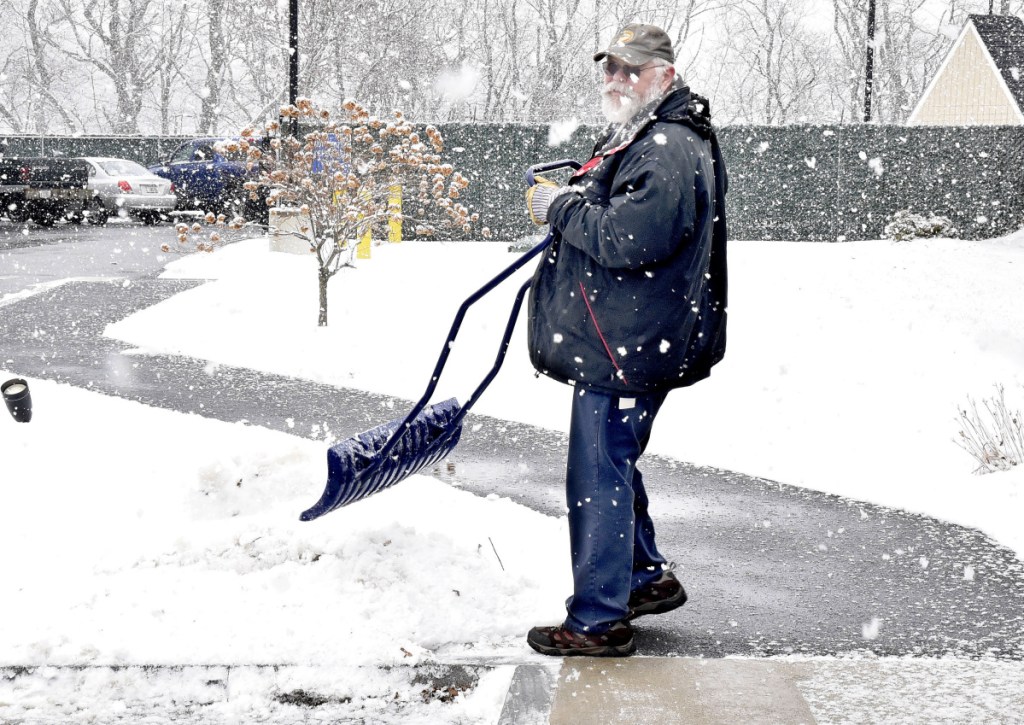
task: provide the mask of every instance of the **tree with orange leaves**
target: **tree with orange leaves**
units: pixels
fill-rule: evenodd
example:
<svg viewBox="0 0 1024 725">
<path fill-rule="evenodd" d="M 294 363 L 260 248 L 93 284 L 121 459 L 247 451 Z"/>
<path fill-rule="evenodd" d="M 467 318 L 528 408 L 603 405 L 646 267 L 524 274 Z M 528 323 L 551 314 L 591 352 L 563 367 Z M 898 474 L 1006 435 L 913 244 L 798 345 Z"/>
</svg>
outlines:
<svg viewBox="0 0 1024 725">
<path fill-rule="evenodd" d="M 244 185 L 252 199 L 265 198 L 268 207 L 297 209 L 301 221 L 296 235 L 305 240 L 318 262 L 319 298 L 318 326 L 327 326 L 327 283 L 340 269 L 351 266 L 358 240 L 396 220 L 414 229 L 417 236 L 428 237 L 443 227 L 469 233 L 479 217 L 458 201 L 470 181 L 441 158 L 445 143 L 439 130 L 431 125 L 420 131 L 397 110 L 387 119 L 376 118 L 354 100 L 345 100 L 337 116 L 308 99 L 299 99 L 296 104 L 282 107 L 280 114 L 285 124 L 295 118 L 308 132 L 298 137 L 287 135 L 281 123 L 271 121 L 260 136 L 254 129 L 245 129 L 237 140 L 220 142 L 225 151 L 247 153 L 249 168 L 256 171 L 255 178 Z M 186 245 L 193 241 L 196 249 L 209 252 L 225 239 L 225 230 L 241 230 L 247 225 L 243 219 L 207 214 L 205 224 L 177 225 L 179 244 Z M 394 187 L 400 187 L 403 200 L 401 208 L 391 203 Z M 490 236 L 485 227 L 480 234 Z M 200 238 L 212 226 L 212 232 Z"/>
</svg>

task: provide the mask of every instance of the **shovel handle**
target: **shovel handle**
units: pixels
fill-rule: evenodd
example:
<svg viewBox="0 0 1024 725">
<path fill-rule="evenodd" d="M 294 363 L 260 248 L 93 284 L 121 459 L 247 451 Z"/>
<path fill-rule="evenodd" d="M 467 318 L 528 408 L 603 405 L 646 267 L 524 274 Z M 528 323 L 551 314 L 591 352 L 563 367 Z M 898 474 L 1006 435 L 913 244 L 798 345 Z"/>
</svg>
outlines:
<svg viewBox="0 0 1024 725">
<path fill-rule="evenodd" d="M 571 168 L 575 170 L 581 168 L 582 164 L 574 159 L 563 159 L 555 161 L 540 163 L 529 167 L 525 173 L 525 180 L 528 186 L 535 186 L 535 175 L 554 170 L 565 168 Z"/>
<path fill-rule="evenodd" d="M 544 250 L 552 241 L 553 235 L 549 232 L 543 240 L 485 284 L 463 302 L 456 314 L 439 356 L 425 392 L 380 451 L 377 460 L 364 474 L 376 469 L 395 447 L 412 422 L 426 406 L 433 394 L 468 309 L 480 299 L 511 276 Z M 493 379 L 502 365 L 518 312 L 532 282 L 527 282 L 519 289 L 495 362 L 488 374 L 461 409 L 451 425 L 457 425 L 477 400 Z M 536 184 L 533 174 L 565 168 L 579 169 L 582 165 L 572 158 L 533 165 L 525 173 L 526 182 L 530 185 Z"/>
</svg>

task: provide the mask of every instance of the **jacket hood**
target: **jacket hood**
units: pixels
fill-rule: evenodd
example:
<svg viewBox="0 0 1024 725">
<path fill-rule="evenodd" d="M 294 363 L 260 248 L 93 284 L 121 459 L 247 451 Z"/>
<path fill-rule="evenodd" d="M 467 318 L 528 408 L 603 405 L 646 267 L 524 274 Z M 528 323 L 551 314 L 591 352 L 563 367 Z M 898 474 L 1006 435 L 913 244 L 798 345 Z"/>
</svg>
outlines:
<svg viewBox="0 0 1024 725">
<path fill-rule="evenodd" d="M 705 98 L 693 92 L 678 76 L 674 82 L 673 87 L 658 106 L 653 115 L 656 119 L 681 122 L 692 128 L 703 138 L 709 139 L 713 131 L 709 101 Z"/>
</svg>

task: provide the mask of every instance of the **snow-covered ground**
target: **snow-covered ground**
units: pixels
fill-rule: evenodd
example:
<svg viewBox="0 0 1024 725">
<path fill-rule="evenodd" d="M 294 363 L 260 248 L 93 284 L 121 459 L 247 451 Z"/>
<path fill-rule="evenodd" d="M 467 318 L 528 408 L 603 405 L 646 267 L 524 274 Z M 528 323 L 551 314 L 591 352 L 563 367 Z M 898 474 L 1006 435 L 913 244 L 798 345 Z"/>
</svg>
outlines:
<svg viewBox="0 0 1024 725">
<path fill-rule="evenodd" d="M 504 499 L 482 499 L 423 476 L 310 524 L 296 521 L 323 489 L 325 444 L 321 441 L 174 413 L 39 380 L 30 381 L 36 416 L 29 425 L 0 420 L 4 483 L 0 488 L 0 547 L 8 553 L 0 589 L 6 626 L 0 629 L 0 665 L 288 665 L 320 668 L 418 663 L 446 654 L 522 654 L 528 626 L 559 619 L 569 583 L 564 524 Z M 1014 407 L 1024 407 L 1024 234 L 993 241 L 862 242 L 837 245 L 736 242 L 731 245 L 730 351 L 708 381 L 671 395 L 655 427 L 651 451 L 927 514 L 980 528 L 1024 557 L 1024 469 L 974 476 L 975 461 L 955 444 L 957 406 L 992 395 L 1001 383 Z M 374 247 L 372 256 L 332 280 L 329 328 L 316 328 L 316 269 L 312 258 L 270 252 L 266 238 L 237 243 L 213 254 L 169 259 L 167 275 L 212 281 L 110 326 L 106 333 L 135 347 L 133 354 L 179 353 L 221 364 L 238 365 L 409 398 L 420 396 L 459 302 L 513 259 L 504 245 L 489 243 L 407 243 Z M 476 411 L 565 431 L 570 389 L 531 373 L 521 324 L 505 367 Z M 465 396 L 489 366 L 511 301 L 512 282 L 469 315 L 436 397 Z M 499 667 L 452 705 L 422 701 L 422 685 L 387 683 L 399 696 L 398 722 L 485 722 L 500 706 L 511 672 Z M 85 686 L 65 669 L 38 680 L 0 681 L 0 719 L 17 719 L 28 703 L 72 702 L 78 715 L 108 706 L 112 685 Z M 269 685 L 258 668 L 235 678 L 233 708 L 267 707 L 268 688 L 287 691 L 288 683 Z M 350 674 L 327 689 L 336 704 L 384 687 L 367 675 Z M 136 688 L 156 675 L 137 669 Z M 398 414 L 382 408 L 381 422 Z"/>
<path fill-rule="evenodd" d="M 649 450 L 686 460 L 927 514 L 979 528 L 1024 555 L 1024 467 L 1005 473 L 975 476 L 976 461 L 953 442 L 959 433 L 958 406 L 995 395 L 995 384 L 1004 385 L 1010 406 L 1024 409 L 1024 232 L 1007 238 L 980 242 L 937 240 L 897 243 L 879 241 L 836 244 L 733 242 L 730 248 L 729 349 L 707 382 L 671 394 L 657 421 Z M 512 260 L 504 245 L 485 243 L 409 243 L 381 246 L 355 270 L 344 270 L 331 281 L 330 326 L 317 330 L 315 264 L 310 258 L 267 252 L 266 240 L 253 240 L 226 248 L 213 256 L 191 256 L 170 264 L 167 275 L 217 280 L 110 326 L 108 334 L 146 351 L 174 353 L 414 399 L 422 394 L 456 309 L 465 297 Z M 475 408 L 477 412 L 567 431 L 570 388 L 533 373 L 526 355 L 525 324 L 520 324 L 503 371 Z M 516 284 L 512 280 L 471 309 L 435 397 L 465 397 L 491 364 Z"/>
</svg>

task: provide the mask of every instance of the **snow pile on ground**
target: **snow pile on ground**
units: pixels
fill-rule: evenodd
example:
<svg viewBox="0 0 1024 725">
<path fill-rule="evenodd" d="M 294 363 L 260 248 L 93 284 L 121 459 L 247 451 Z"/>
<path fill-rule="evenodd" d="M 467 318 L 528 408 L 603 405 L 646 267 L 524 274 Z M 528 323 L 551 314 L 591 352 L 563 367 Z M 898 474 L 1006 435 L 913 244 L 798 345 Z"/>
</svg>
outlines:
<svg viewBox="0 0 1024 725">
<path fill-rule="evenodd" d="M 972 397 L 980 402 L 1003 384 L 1010 406 L 1024 409 L 1024 307 L 1018 300 L 1024 284 L 1024 233 L 1001 239 L 977 242 L 939 239 L 899 243 L 878 241 L 837 244 L 732 242 L 731 251 L 729 352 L 709 380 L 670 396 L 656 424 L 649 450 L 681 459 L 928 514 L 982 529 L 1019 553 L 1024 552 L 1024 469 L 984 476 L 972 475 L 976 462 L 953 442 L 960 429 L 956 412 Z M 330 283 L 330 326 L 316 328 L 317 295 L 314 259 L 269 251 L 266 238 L 237 243 L 212 255 L 193 255 L 169 263 L 167 275 L 213 281 L 108 327 L 108 334 L 147 351 L 175 353 L 413 399 L 422 393 L 455 312 L 462 300 L 514 259 L 502 243 L 406 243 L 373 247 L 373 257 L 339 273 Z M 476 407 L 476 412 L 561 430 L 567 429 L 570 388 L 534 374 L 526 355 L 524 324 L 521 320 L 503 370 Z M 435 398 L 465 397 L 492 363 L 517 282 L 511 281 L 470 310 Z M 527 280 L 532 263 L 514 280 Z"/>
<path fill-rule="evenodd" d="M 560 598 L 569 588 L 565 524 L 501 498 L 482 499 L 423 475 L 316 522 L 300 523 L 297 515 L 319 497 L 326 474 L 326 445 L 271 431 L 156 409 L 45 381 L 31 382 L 35 415 L 30 425 L 1 420 L 4 470 L 0 496 L 0 549 L 8 553 L 0 593 L 7 625 L 0 630 L 1 666 L 42 667 L 34 677 L 0 682 L 0 720 L 17 719 L 30 702 L 54 707 L 66 700 L 79 712 L 109 712 L 111 690 L 72 683 L 86 676 L 128 678 L 135 697 L 155 674 L 142 667 L 111 671 L 104 666 L 201 665 L 264 666 L 347 668 L 347 680 L 326 691 L 364 701 L 381 688 L 369 682 L 376 667 L 432 662 L 440 651 L 457 654 L 469 647 L 480 655 L 524 651 L 523 633 L 536 622 L 560 620 Z M 424 685 L 407 681 L 399 699 L 409 707 L 435 712 L 419 695 Z M 288 684 L 249 693 L 263 703 Z M 242 675 L 234 676 L 234 703 L 246 692 Z M 87 666 L 83 672 L 45 668 L 62 665 Z M 443 712 L 466 714 L 463 706 Z"/>
</svg>

